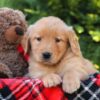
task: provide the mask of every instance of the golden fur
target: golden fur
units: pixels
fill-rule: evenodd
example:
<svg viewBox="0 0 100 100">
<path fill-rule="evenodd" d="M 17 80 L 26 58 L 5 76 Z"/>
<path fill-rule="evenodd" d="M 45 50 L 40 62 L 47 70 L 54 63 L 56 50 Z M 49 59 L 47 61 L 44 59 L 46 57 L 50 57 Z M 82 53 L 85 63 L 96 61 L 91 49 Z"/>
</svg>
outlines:
<svg viewBox="0 0 100 100">
<path fill-rule="evenodd" d="M 92 65 L 88 60 L 84 59 L 81 53 L 78 41 L 77 40 L 74 30 L 73 31 L 72 27 L 67 26 L 63 21 L 56 17 L 51 16 L 49 17 L 45 17 L 36 22 L 35 24 L 30 26 L 28 29 L 27 34 L 24 38 L 22 42 L 22 44 L 25 50 L 25 52 L 29 52 L 30 53 L 29 68 L 29 75 L 34 78 L 39 78 L 43 81 L 45 86 L 48 87 L 55 86 L 61 83 L 62 81 L 62 86 L 64 91 L 68 93 L 71 93 L 77 90 L 80 86 L 80 80 L 82 80 L 88 76 L 90 74 L 96 72 L 96 71 L 92 66 Z M 53 55 L 51 55 L 51 59 L 47 60 L 43 59 L 42 54 L 45 52 L 49 52 Z"/>
</svg>

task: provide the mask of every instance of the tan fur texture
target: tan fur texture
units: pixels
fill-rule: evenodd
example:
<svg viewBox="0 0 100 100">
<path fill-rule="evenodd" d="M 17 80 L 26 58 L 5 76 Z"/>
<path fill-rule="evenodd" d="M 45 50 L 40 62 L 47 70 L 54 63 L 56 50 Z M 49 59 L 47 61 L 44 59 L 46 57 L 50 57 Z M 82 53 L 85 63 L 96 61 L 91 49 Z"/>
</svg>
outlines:
<svg viewBox="0 0 100 100">
<path fill-rule="evenodd" d="M 8 77 L 11 77 L 11 73 L 12 73 L 12 77 L 22 76 L 27 73 L 27 65 L 28 65 L 27 63 L 19 53 L 17 50 L 17 47 L 19 43 L 20 43 L 27 28 L 27 23 L 26 23 L 24 14 L 20 11 L 8 8 L 0 8 L 0 74 L 5 73 L 3 74 L 7 74 Z M 8 68 L 8 73 L 7 71 Z"/>
<path fill-rule="evenodd" d="M 82 56 L 77 38 L 75 33 L 73 29 L 65 24 L 62 20 L 56 17 L 51 16 L 49 17 L 45 17 L 36 22 L 35 24 L 30 26 L 28 29 L 27 33 L 23 41 L 24 41 L 22 44 L 26 52 L 28 51 L 30 53 L 29 68 L 29 75 L 34 78 L 39 78 L 43 81 L 45 86 L 48 87 L 55 86 L 61 83 L 62 81 L 62 86 L 64 91 L 68 93 L 71 93 L 77 90 L 80 86 L 80 81 L 88 77 L 89 74 L 96 72 L 96 70 L 94 69 L 92 64 Z M 48 60 L 43 58 L 43 54 L 44 52 L 48 52 L 51 54 L 51 58 L 49 59 Z"/>
</svg>

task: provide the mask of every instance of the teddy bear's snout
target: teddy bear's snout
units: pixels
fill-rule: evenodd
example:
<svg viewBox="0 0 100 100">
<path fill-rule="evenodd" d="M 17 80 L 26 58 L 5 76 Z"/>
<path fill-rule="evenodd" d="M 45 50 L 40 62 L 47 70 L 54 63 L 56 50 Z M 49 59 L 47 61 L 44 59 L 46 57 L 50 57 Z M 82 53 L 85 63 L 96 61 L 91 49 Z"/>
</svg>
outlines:
<svg viewBox="0 0 100 100">
<path fill-rule="evenodd" d="M 24 31 L 21 26 L 17 25 L 13 26 L 12 26 L 7 29 L 5 33 L 5 37 L 7 41 L 13 43 L 11 42 L 15 43 L 19 41 L 20 41 L 20 40 L 24 34 Z"/>
<path fill-rule="evenodd" d="M 15 28 L 16 34 L 21 36 L 24 35 L 24 30 L 20 27 L 16 26 L 18 27 Z"/>
</svg>

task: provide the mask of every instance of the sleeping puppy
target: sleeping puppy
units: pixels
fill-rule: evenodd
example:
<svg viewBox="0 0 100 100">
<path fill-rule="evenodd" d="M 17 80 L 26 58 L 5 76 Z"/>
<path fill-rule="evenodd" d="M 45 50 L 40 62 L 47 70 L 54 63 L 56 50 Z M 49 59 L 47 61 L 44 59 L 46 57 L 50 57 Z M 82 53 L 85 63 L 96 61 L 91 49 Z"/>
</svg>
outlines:
<svg viewBox="0 0 100 100">
<path fill-rule="evenodd" d="M 87 78 L 88 75 L 96 72 L 96 70 L 92 67 L 93 65 L 89 61 L 84 58 L 83 57 L 80 50 L 79 44 L 76 37 L 74 30 L 73 31 L 72 27 L 67 26 L 62 20 L 56 17 L 51 16 L 49 17 L 45 17 L 36 22 L 34 25 L 32 25 L 28 28 L 27 35 L 25 35 L 23 40 L 22 43 L 23 49 L 24 47 L 25 52 L 29 52 L 30 56 L 29 65 L 29 75 L 33 78 L 40 78 L 43 82 L 45 87 L 50 87 L 55 86 L 61 83 L 62 83 L 63 90 L 68 93 L 72 93 L 76 91 L 80 86 L 80 81 L 86 78 Z"/>
</svg>

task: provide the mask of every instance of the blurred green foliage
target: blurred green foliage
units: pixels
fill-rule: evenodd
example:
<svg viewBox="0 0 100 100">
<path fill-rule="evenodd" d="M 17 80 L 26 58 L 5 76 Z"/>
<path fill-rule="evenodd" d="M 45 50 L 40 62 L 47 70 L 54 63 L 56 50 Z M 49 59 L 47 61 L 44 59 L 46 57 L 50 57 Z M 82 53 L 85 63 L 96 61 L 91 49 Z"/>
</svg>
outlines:
<svg viewBox="0 0 100 100">
<path fill-rule="evenodd" d="M 29 23 L 30 24 L 34 23 L 35 21 L 44 16 L 48 16 L 52 15 L 53 16 L 57 16 L 61 18 L 63 20 L 69 25 L 72 25 L 74 28 L 76 32 L 79 37 L 80 44 L 81 48 L 82 51 L 84 56 L 89 59 L 93 61 L 93 63 L 100 65 L 100 0 L 0 0 L 0 7 L 4 7 L 4 6 L 13 8 L 21 10 L 24 12 Z"/>
</svg>

